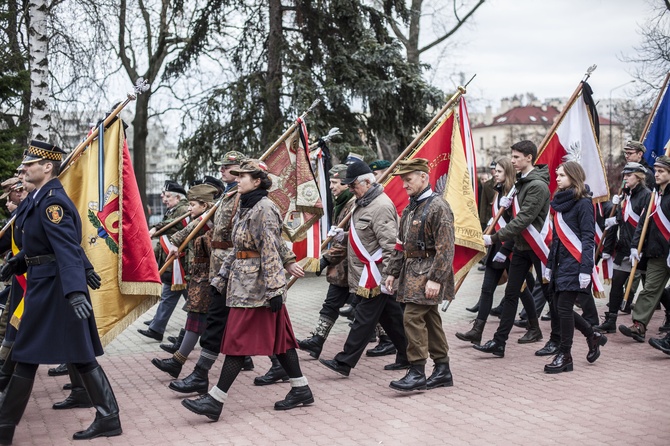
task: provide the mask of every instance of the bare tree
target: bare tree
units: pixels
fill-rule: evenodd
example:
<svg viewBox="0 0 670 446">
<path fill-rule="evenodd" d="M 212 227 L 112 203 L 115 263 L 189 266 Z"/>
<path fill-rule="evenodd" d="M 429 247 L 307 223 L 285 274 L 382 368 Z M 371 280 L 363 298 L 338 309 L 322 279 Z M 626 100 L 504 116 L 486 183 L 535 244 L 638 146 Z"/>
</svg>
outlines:
<svg viewBox="0 0 670 446">
<path fill-rule="evenodd" d="M 32 138 L 48 142 L 51 123 L 49 105 L 49 75 L 48 52 L 48 34 L 47 30 L 48 12 L 48 5 L 46 0 L 30 0 L 28 3 L 29 17 L 28 34 L 30 62 L 31 96 L 31 127 Z"/>
</svg>

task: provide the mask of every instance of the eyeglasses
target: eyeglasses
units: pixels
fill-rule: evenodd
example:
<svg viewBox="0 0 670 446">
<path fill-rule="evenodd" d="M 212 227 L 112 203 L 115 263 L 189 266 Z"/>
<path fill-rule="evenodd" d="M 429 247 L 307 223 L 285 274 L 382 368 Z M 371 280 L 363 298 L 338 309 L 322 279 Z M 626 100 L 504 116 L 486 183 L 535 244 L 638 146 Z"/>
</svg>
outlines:
<svg viewBox="0 0 670 446">
<path fill-rule="evenodd" d="M 624 157 L 628 157 L 633 155 L 637 153 L 636 151 L 624 151 Z"/>
</svg>

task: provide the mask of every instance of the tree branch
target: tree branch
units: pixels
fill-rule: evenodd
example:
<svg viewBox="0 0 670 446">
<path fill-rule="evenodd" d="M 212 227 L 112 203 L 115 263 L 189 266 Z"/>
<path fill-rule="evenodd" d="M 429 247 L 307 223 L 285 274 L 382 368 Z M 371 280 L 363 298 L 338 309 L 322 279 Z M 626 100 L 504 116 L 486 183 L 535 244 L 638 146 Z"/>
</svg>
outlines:
<svg viewBox="0 0 670 446">
<path fill-rule="evenodd" d="M 424 47 L 419 49 L 419 53 L 422 53 L 428 50 L 441 43 L 450 37 L 471 17 L 474 13 L 486 0 L 480 0 L 463 18 L 461 21 L 456 15 L 458 23 L 448 32 Z"/>
</svg>

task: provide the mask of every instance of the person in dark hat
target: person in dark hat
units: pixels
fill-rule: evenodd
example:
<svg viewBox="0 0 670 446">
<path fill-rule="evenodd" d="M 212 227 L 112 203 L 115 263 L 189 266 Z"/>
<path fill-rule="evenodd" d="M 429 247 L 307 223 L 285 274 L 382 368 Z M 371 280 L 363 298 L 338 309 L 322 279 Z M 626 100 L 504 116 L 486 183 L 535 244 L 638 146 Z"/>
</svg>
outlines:
<svg viewBox="0 0 670 446">
<path fill-rule="evenodd" d="M 363 155 L 355 154 L 357 153 L 350 152 L 347 156 L 345 160 L 344 164 L 349 165 L 352 163 L 357 162 L 361 162 L 365 161 Z"/>
<path fill-rule="evenodd" d="M 196 180 L 190 183 L 189 187 L 191 188 L 194 186 L 205 184 L 210 185 L 216 188 L 218 192 L 215 194 L 214 199 L 218 199 L 225 189 L 225 185 L 224 182 L 210 175 L 206 175 L 201 179 Z"/>
<path fill-rule="evenodd" d="M 17 363 L 5 391 L 0 410 L 0 444 L 11 444 L 16 426 L 21 419 L 30 398 L 38 364 L 68 363 L 78 371 L 84 388 L 96 410 L 95 420 L 87 429 L 73 434 L 75 440 L 122 434 L 118 405 L 110 384 L 96 357 L 103 354 L 88 290 L 89 263 L 80 245 L 82 238 L 82 224 L 77 209 L 65 192 L 57 176 L 64 152 L 56 146 L 38 141 L 32 141 L 24 157 L 25 181 L 36 186 L 22 225 L 22 249 L 2 268 L 0 280 L 27 272 L 25 308 L 12 350 L 11 359 Z"/>
<path fill-rule="evenodd" d="M 386 173 L 386 172 L 391 165 L 390 161 L 385 160 L 381 159 L 373 162 L 369 164 L 369 166 L 375 176 L 375 178 L 378 182 L 382 175 Z"/>
<path fill-rule="evenodd" d="M 452 300 L 455 294 L 453 265 L 455 244 L 453 213 L 448 203 L 430 187 L 428 160 L 419 157 L 399 162 L 399 168 L 393 174 L 400 176 L 410 199 L 409 205 L 403 210 L 398 231 L 394 253 L 384 272 L 386 276 L 385 285 L 388 290 L 397 289 L 396 300 L 404 305 L 403 324 L 407 340 L 407 358 L 411 366 L 404 378 L 389 383 L 392 389 L 400 391 L 410 391 L 452 386 L 453 380 L 449 365 L 449 349 L 438 306 L 445 299 Z M 425 367 L 429 356 L 434 362 L 434 371 L 426 380 Z"/>
<path fill-rule="evenodd" d="M 394 250 L 398 226 L 398 215 L 394 204 L 384 192 L 382 186 L 377 183 L 370 167 L 362 162 L 354 162 L 348 166 L 345 178 L 340 181 L 348 186 L 356 198 L 356 207 L 352 213 L 348 241 L 348 283 L 350 292 L 360 296 L 361 300 L 356 309 L 356 316 L 342 351 L 331 360 L 318 359 L 323 365 L 341 375 L 349 376 L 351 369 L 355 367 L 375 329 L 376 325 L 379 321 L 392 341 L 397 351 L 395 362 L 386 366 L 384 370 L 401 370 L 409 367 L 406 354 L 407 341 L 402 324 L 402 310 L 399 303 L 394 299 L 392 291 L 385 288 L 381 272 L 387 268 Z M 333 231 L 335 236 L 341 231 Z"/>
<path fill-rule="evenodd" d="M 648 164 L 644 157 L 646 150 L 646 148 L 642 142 L 638 141 L 628 141 L 625 145 L 623 151 L 624 156 L 627 163 L 632 162 L 641 164 L 646 169 L 645 174 L 645 181 L 648 189 L 653 190 L 656 184 L 654 173 L 654 169 Z"/>
</svg>

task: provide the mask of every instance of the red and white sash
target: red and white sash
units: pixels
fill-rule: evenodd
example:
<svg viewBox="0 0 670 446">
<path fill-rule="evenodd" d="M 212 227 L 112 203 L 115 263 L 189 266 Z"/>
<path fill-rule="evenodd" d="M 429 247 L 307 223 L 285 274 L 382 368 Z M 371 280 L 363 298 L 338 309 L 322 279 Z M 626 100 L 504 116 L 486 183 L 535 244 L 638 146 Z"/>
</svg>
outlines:
<svg viewBox="0 0 670 446">
<path fill-rule="evenodd" d="M 658 228 L 666 240 L 666 241 L 670 241 L 670 221 L 668 218 L 660 208 L 661 205 L 662 195 L 656 193 L 655 199 L 652 208 L 650 215 L 651 215 Z"/>
<path fill-rule="evenodd" d="M 556 232 L 561 242 L 575 259 L 577 262 L 581 263 L 582 251 L 582 244 L 579 238 L 564 220 L 561 212 L 555 212 L 554 227 L 556 228 Z M 594 294 L 598 297 L 604 297 L 604 288 L 601 282 L 596 268 L 594 264 L 591 274 Z"/>
<path fill-rule="evenodd" d="M 627 195 L 622 204 L 623 220 L 631 225 L 635 228 L 637 228 L 639 221 L 640 217 L 641 216 L 635 213 L 630 202 L 630 197 Z"/>
<path fill-rule="evenodd" d="M 370 254 L 363 245 L 356 231 L 354 224 L 350 224 L 350 235 L 349 239 L 351 247 L 358 259 L 363 263 L 364 267 L 359 281 L 357 293 L 364 297 L 373 297 L 379 293 L 379 287 L 381 283 L 382 277 L 377 264 L 382 261 L 382 250 L 381 246 L 376 252 Z"/>
<path fill-rule="evenodd" d="M 500 209 L 499 204 L 499 194 L 498 192 L 494 198 L 492 205 L 492 213 L 494 219 L 496 215 L 497 215 Z M 507 223 L 502 215 L 498 220 L 495 225 L 495 230 L 496 232 L 505 227 Z"/>
<path fill-rule="evenodd" d="M 183 289 L 186 287 L 185 278 L 185 273 L 180 261 L 180 258 L 185 255 L 182 251 L 178 256 L 174 258 L 173 262 L 172 281 L 172 289 L 175 290 Z M 162 235 L 160 238 L 160 243 L 162 248 L 167 255 L 170 250 L 177 247 L 171 243 L 167 235 Z"/>
<path fill-rule="evenodd" d="M 551 224 L 548 212 L 541 231 L 539 231 L 531 224 L 521 232 L 524 239 L 530 246 L 533 251 L 541 261 L 544 269 L 546 267 L 552 238 Z M 513 215 L 516 216 L 520 209 L 520 206 L 516 195 L 513 200 Z"/>
</svg>

